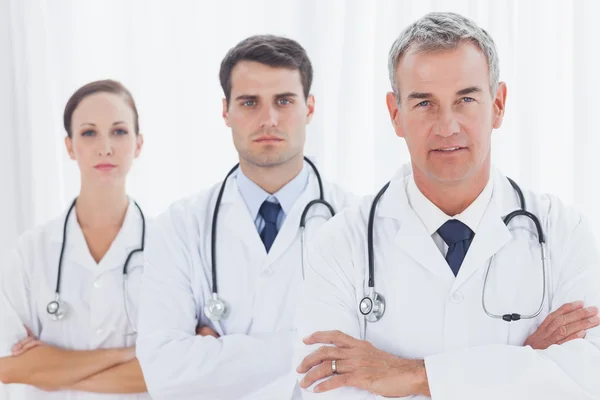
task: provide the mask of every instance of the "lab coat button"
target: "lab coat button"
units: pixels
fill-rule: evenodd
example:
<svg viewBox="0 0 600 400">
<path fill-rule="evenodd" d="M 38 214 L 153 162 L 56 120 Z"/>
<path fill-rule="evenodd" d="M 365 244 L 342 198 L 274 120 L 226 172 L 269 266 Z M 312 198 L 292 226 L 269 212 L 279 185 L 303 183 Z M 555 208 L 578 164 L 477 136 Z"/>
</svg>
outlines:
<svg viewBox="0 0 600 400">
<path fill-rule="evenodd" d="M 272 275 L 273 274 L 273 270 L 270 268 L 268 268 L 263 271 L 262 275 L 267 277 Z"/>
<path fill-rule="evenodd" d="M 454 292 L 451 297 L 451 302 L 457 304 L 461 303 L 463 301 L 463 297 L 462 293 L 457 291 L 458 292 Z"/>
<path fill-rule="evenodd" d="M 103 329 L 102 328 L 98 328 L 100 329 L 97 329 L 96 334 L 99 336 L 103 333 Z"/>
<path fill-rule="evenodd" d="M 102 285 L 100 280 L 99 279 L 97 280 L 93 283 L 94 288 L 100 288 Z"/>
</svg>

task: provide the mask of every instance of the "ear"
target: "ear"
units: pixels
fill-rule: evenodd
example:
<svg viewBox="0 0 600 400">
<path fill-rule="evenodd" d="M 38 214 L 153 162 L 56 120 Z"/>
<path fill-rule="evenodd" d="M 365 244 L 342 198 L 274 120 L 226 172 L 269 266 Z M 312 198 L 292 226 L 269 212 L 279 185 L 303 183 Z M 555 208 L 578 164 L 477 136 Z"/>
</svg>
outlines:
<svg viewBox="0 0 600 400">
<path fill-rule="evenodd" d="M 231 127 L 228 117 L 228 105 L 227 100 L 228 99 L 224 98 L 222 100 L 222 117 L 227 127 Z"/>
<path fill-rule="evenodd" d="M 69 156 L 72 160 L 75 160 L 75 156 L 73 148 L 72 138 L 68 136 L 66 136 L 65 139 L 65 145 L 67 152 Z"/>
<path fill-rule="evenodd" d="M 312 120 L 315 108 L 315 99 L 313 95 L 309 95 L 307 99 L 307 106 L 308 110 L 307 117 L 307 124 L 309 124 Z"/>
<path fill-rule="evenodd" d="M 393 92 L 388 92 L 386 95 L 386 102 L 388 110 L 394 129 L 398 137 L 405 137 L 400 122 L 400 116 L 399 107 L 397 101 L 396 94 Z"/>
<path fill-rule="evenodd" d="M 498 129 L 502 124 L 505 111 L 506 98 L 507 94 L 507 87 L 505 82 L 500 82 L 498 87 L 494 101 L 494 113 L 493 128 Z"/>
<path fill-rule="evenodd" d="M 139 132 L 136 136 L 136 147 L 134 157 L 137 158 L 138 158 L 141 152 L 144 142 L 144 136 L 140 133 Z"/>
</svg>

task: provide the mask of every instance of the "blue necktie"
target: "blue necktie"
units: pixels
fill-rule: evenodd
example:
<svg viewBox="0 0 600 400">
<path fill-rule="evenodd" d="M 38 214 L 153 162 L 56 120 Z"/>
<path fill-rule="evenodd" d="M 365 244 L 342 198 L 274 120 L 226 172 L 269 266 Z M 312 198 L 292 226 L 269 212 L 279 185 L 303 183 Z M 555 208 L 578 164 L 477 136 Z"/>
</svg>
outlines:
<svg viewBox="0 0 600 400">
<path fill-rule="evenodd" d="M 277 223 L 277 219 L 281 208 L 280 204 L 271 202 L 265 200 L 262 204 L 259 210 L 259 213 L 264 220 L 265 224 L 260 234 L 260 236 L 268 253 L 276 237 L 278 232 Z"/>
<path fill-rule="evenodd" d="M 458 220 L 449 220 L 440 227 L 437 232 L 449 247 L 448 251 L 445 258 L 455 276 L 456 276 L 466 255 L 474 235 L 474 234 L 470 228 Z"/>
</svg>

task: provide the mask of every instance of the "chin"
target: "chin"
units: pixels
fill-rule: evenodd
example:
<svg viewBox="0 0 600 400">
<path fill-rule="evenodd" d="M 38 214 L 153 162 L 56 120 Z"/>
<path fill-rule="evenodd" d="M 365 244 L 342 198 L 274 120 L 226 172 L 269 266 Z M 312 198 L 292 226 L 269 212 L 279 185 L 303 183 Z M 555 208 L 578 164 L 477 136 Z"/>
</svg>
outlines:
<svg viewBox="0 0 600 400">
<path fill-rule="evenodd" d="M 273 167 L 284 164 L 293 158 L 287 154 L 283 154 L 279 151 L 275 151 L 275 149 L 269 149 L 271 150 L 264 151 L 259 154 L 253 154 L 249 155 L 246 159 L 251 164 L 264 168 Z"/>
<path fill-rule="evenodd" d="M 464 166 L 447 166 L 443 168 L 436 168 L 429 171 L 428 175 L 435 180 L 447 184 L 460 183 L 465 181 L 474 175 L 473 171 L 469 168 Z"/>
</svg>

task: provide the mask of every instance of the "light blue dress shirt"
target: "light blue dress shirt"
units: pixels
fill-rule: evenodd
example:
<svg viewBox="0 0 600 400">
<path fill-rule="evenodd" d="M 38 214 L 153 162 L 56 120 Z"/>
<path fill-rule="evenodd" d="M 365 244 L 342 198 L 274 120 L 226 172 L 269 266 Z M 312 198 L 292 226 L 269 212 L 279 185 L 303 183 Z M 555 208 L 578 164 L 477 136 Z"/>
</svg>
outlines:
<svg viewBox="0 0 600 400">
<path fill-rule="evenodd" d="M 265 225 L 264 220 L 259 213 L 260 207 L 265 200 L 280 204 L 281 208 L 277 220 L 277 228 L 280 229 L 286 217 L 289 213 L 298 198 L 307 187 L 309 175 L 308 172 L 308 166 L 304 162 L 304 166 L 300 173 L 273 195 L 269 194 L 244 174 L 239 167 L 236 176 L 238 188 L 243 198 L 254 221 L 258 231 L 260 233 Z"/>
</svg>

